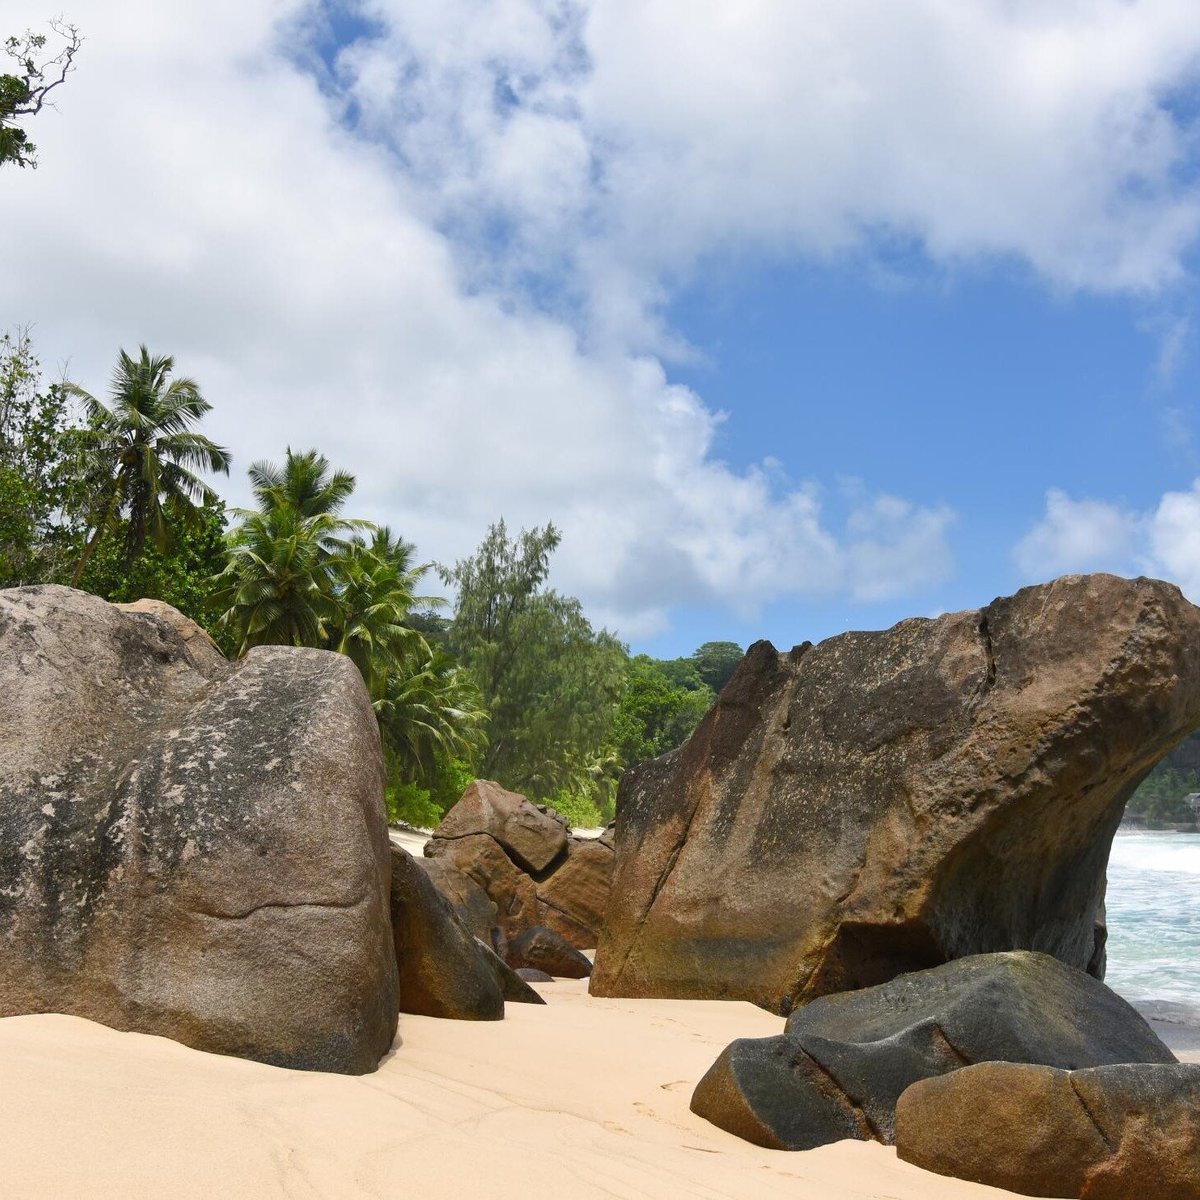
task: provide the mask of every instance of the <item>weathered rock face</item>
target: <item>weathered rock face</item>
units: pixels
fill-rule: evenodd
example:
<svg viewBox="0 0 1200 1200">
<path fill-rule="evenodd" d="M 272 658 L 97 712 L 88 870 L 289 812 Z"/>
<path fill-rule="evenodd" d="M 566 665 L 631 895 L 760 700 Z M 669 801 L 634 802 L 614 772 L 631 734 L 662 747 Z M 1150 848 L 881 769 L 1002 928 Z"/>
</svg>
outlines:
<svg viewBox="0 0 1200 1200">
<path fill-rule="evenodd" d="M 520 933 L 508 943 L 505 958 L 511 968 L 531 968 L 545 972 L 552 977 L 581 979 L 589 976 L 592 968 L 590 960 L 556 932 L 543 926 L 535 926 Z"/>
<path fill-rule="evenodd" d="M 357 1073 L 373 1070 L 391 1043 L 396 1025 L 396 967 L 389 912 L 389 848 L 383 812 L 383 769 L 376 722 L 357 670 L 347 658 L 321 651 L 261 647 L 232 665 L 177 613 L 126 611 L 65 587 L 37 587 L 0 593 L 0 1015 L 54 1011 L 174 1039 L 198 1048 L 291 1067 Z"/>
<path fill-rule="evenodd" d="M 565 851 L 569 832 L 567 824 L 556 814 L 530 804 L 523 796 L 507 791 L 491 781 L 478 780 L 470 784 L 461 798 L 445 816 L 435 836 L 449 839 L 482 834 L 491 837 L 520 869 L 531 874 L 543 872 Z"/>
<path fill-rule="evenodd" d="M 1200 1065 L 1115 1065 L 1068 1072 L 1047 1067 L 996 1062 L 972 1066 L 951 1075 L 916 1083 L 901 1096 L 896 1115 L 896 1142 L 898 1157 L 928 1170 L 1032 1196 L 1116 1200 L 1151 1194 L 1158 1200 L 1196 1200 L 1200 1195 Z"/>
<path fill-rule="evenodd" d="M 1167 583 L 1095 575 L 1067 577 L 996 601 L 983 610 L 905 621 L 885 632 L 848 634 L 779 655 L 767 642 L 755 645 L 691 739 L 681 750 L 627 774 L 618 799 L 615 874 L 590 989 L 597 995 L 741 998 L 784 1013 L 818 995 L 861 987 L 969 954 L 1019 948 L 1037 949 L 1103 977 L 1102 907 L 1108 851 L 1126 801 L 1152 764 L 1200 722 L 1200 612 Z"/>
<path fill-rule="evenodd" d="M 608 899 L 614 856 L 611 840 L 575 838 L 560 815 L 488 781 L 475 781 L 445 817 L 425 848 L 426 867 L 435 885 L 481 939 L 490 940 L 497 929 L 501 945 L 533 927 L 546 926 L 581 950 L 596 946 Z"/>
<path fill-rule="evenodd" d="M 999 1061 L 1042 1064 L 1068 1070 L 1124 1062 L 1175 1063 L 1174 1057 L 1135 1010 L 1100 982 L 1048 956 L 1027 951 L 964 958 L 931 970 L 909 974 L 873 988 L 822 998 L 793 1013 L 782 1036 L 764 1039 L 742 1039 L 729 1045 L 696 1088 L 691 1110 L 732 1133 L 769 1148 L 799 1150 L 846 1138 L 893 1142 L 897 1101 L 916 1081 L 943 1075 L 974 1063 Z"/>
<path fill-rule="evenodd" d="M 504 1017 L 504 997 L 497 973 L 485 955 L 485 949 L 436 889 L 427 874 L 402 847 L 392 845 L 391 908 L 394 943 L 399 979 L 399 1008 L 404 1012 L 449 1019 L 472 1020 L 498 1020 Z"/>
</svg>

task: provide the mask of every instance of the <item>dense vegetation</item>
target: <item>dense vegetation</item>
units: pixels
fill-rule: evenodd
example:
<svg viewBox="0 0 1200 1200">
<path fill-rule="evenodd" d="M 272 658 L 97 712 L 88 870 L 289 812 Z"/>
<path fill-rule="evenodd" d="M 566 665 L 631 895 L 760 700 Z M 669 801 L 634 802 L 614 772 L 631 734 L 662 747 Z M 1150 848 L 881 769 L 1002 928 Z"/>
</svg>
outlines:
<svg viewBox="0 0 1200 1200">
<path fill-rule="evenodd" d="M 635 658 L 609 631 L 593 629 L 578 600 L 548 587 L 550 561 L 561 537 L 553 525 L 512 534 L 499 519 L 470 558 L 435 569 L 456 597 L 452 608 L 428 590 L 435 565 L 418 562 L 415 547 L 392 531 L 350 515 L 356 480 L 317 451 L 286 448 L 283 461 L 250 464 L 253 508 L 229 510 L 208 479 L 229 473 L 233 456 L 200 430 L 211 407 L 196 381 L 176 374 L 171 357 L 120 351 L 106 399 L 97 398 L 72 382 L 45 385 L 27 333 L 0 336 L 0 587 L 39 583 L 67 583 L 117 602 L 146 597 L 167 601 L 207 629 L 229 655 L 237 657 L 262 644 L 309 646 L 346 654 L 361 672 L 378 718 L 388 769 L 388 800 L 391 817 L 432 826 L 475 776 L 490 778 L 558 808 L 576 824 L 594 826 L 611 818 L 620 772 L 682 743 L 702 717 L 742 656 L 730 642 L 708 642 L 687 659 Z"/>
<path fill-rule="evenodd" d="M 1200 771 L 1182 768 L 1172 764 L 1169 758 L 1159 762 L 1138 788 L 1126 807 L 1127 811 L 1143 815 L 1150 827 L 1179 824 L 1191 824 L 1196 822 L 1196 815 L 1184 799 L 1189 793 L 1200 792 Z"/>
</svg>

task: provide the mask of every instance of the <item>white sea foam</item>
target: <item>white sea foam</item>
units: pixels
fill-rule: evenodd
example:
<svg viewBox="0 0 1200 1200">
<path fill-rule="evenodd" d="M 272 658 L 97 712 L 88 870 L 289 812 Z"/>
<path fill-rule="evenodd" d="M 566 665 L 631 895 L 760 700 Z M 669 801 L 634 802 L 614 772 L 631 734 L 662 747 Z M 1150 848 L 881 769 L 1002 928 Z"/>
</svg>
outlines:
<svg viewBox="0 0 1200 1200">
<path fill-rule="evenodd" d="M 1135 832 L 1119 834 L 1115 840 L 1108 868 L 1107 919 L 1109 933 L 1107 983 L 1133 1001 L 1159 1000 L 1191 1005 L 1200 1004 L 1200 834 Z"/>
</svg>

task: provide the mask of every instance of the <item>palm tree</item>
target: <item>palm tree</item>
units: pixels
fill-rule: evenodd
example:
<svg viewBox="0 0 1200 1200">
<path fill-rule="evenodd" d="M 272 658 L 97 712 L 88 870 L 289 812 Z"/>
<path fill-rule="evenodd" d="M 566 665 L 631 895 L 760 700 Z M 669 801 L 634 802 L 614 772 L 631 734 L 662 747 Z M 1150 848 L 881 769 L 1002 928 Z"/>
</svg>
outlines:
<svg viewBox="0 0 1200 1200">
<path fill-rule="evenodd" d="M 242 523 L 228 538 L 229 562 L 216 578 L 213 603 L 224 607 L 219 624 L 234 631 L 239 640 L 238 655 L 257 645 L 325 646 L 327 639 L 327 628 L 338 612 L 334 597 L 334 560 L 327 547 L 343 529 L 341 523 L 329 513 L 303 519 L 294 509 L 283 507 L 271 511 L 235 510 Z"/>
<path fill-rule="evenodd" d="M 341 469 L 331 474 L 329 460 L 316 449 L 297 454 L 288 446 L 284 463 L 279 465 L 263 460 L 251 464 L 248 472 L 256 499 L 263 511 L 287 506 L 304 519 L 321 515 L 338 516 L 356 486 L 355 475 Z M 365 522 L 354 522 L 350 524 L 361 526 Z"/>
<path fill-rule="evenodd" d="M 351 657 L 357 663 L 373 699 L 383 695 L 388 675 L 422 639 L 420 633 L 409 624 L 410 610 L 418 603 L 430 608 L 443 605 L 445 600 L 414 594 L 423 577 L 432 569 L 429 564 L 413 566 L 414 545 L 401 538 L 394 538 L 387 527 L 374 527 L 368 536 L 354 535 L 336 562 L 337 579 L 335 589 L 339 615 L 337 627 L 330 631 L 330 647 Z"/>
<path fill-rule="evenodd" d="M 264 461 L 253 463 L 248 471 L 259 508 L 235 511 L 241 522 L 229 537 L 229 564 L 218 577 L 214 602 L 226 606 L 220 624 L 237 631 L 240 654 L 256 644 L 279 644 L 318 647 L 328 646 L 330 626 L 337 623 L 340 611 L 337 599 L 340 563 L 348 551 L 347 534 L 367 524 L 341 517 L 341 510 L 355 487 L 354 475 L 343 471 L 331 472 L 328 460 L 315 450 L 296 454 L 289 446 L 282 466 Z"/>
<path fill-rule="evenodd" d="M 481 691 L 468 672 L 446 651 L 429 645 L 423 637 L 400 669 L 389 674 L 384 695 L 374 703 L 391 766 L 402 778 L 415 782 L 428 782 L 436 778 L 439 760 L 475 760 L 485 749 L 487 714 Z"/>
<path fill-rule="evenodd" d="M 184 377 L 169 379 L 175 366 L 172 356 L 152 356 L 143 344 L 137 361 L 121 349 L 106 405 L 76 385 L 67 385 L 67 392 L 82 402 L 88 423 L 85 448 L 87 486 L 90 493 L 89 520 L 90 535 L 71 579 L 77 587 L 89 562 L 104 536 L 126 520 L 125 567 L 131 567 L 149 538 L 159 550 L 165 550 L 171 542 L 171 519 L 196 520 L 201 505 L 217 500 L 216 493 L 194 470 L 228 473 L 231 460 L 229 452 L 192 429 L 211 408 L 194 380 Z"/>
</svg>

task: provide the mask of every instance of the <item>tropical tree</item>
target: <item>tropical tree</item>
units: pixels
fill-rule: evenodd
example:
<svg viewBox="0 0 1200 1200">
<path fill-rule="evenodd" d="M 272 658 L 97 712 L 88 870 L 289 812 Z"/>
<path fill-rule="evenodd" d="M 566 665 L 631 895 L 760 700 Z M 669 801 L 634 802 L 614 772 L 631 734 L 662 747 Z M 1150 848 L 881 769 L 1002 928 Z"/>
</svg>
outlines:
<svg viewBox="0 0 1200 1200">
<path fill-rule="evenodd" d="M 171 518 L 186 521 L 198 519 L 201 506 L 217 501 L 217 494 L 195 471 L 228 473 L 231 457 L 228 451 L 192 429 L 211 409 L 194 380 L 184 377 L 170 378 L 175 365 L 171 356 L 151 356 L 144 344 L 137 359 L 120 350 L 107 405 L 72 383 L 66 391 L 82 403 L 87 421 L 85 445 L 88 539 L 72 576 L 72 586 L 78 586 L 89 562 L 104 537 L 124 524 L 123 563 L 130 568 L 149 538 L 160 551 L 168 548 L 172 539 Z"/>
<path fill-rule="evenodd" d="M 342 515 L 356 483 L 353 474 L 331 470 L 328 460 L 314 450 L 298 454 L 289 448 L 282 464 L 256 462 L 249 470 L 258 507 L 236 512 L 241 521 L 228 538 L 229 563 L 217 578 L 216 601 L 224 607 L 219 626 L 234 638 L 240 654 L 256 644 L 286 644 L 327 649 L 347 655 L 358 665 L 376 711 L 389 770 L 389 795 L 421 788 L 425 813 L 433 809 L 428 796 L 444 774 L 460 775 L 463 762 L 471 763 L 486 745 L 486 711 L 474 681 L 443 648 L 431 645 L 411 620 L 411 608 L 419 603 L 429 611 L 445 601 L 416 594 L 431 566 L 414 563 L 414 546 L 385 528 Z"/>
<path fill-rule="evenodd" d="M 0 164 L 12 162 L 21 167 L 36 167 L 36 148 L 19 124 L 22 119 L 39 114 L 47 103 L 49 94 L 63 83 L 74 66 L 74 59 L 83 41 L 75 27 L 61 20 L 52 20 L 49 27 L 63 44 L 56 54 L 46 54 L 47 35 L 27 31 L 23 36 L 9 36 L 3 46 L 16 69 L 10 73 L 0 73 Z"/>
<path fill-rule="evenodd" d="M 547 801 L 562 793 L 598 797 L 608 792 L 603 771 L 595 768 L 604 758 L 624 681 L 625 647 L 606 630 L 594 631 L 577 600 L 544 587 L 550 554 L 560 539 L 552 524 L 510 538 L 503 520 L 490 528 L 476 554 L 442 573 L 457 591 L 456 613 L 449 631 L 449 647 L 473 674 L 485 698 L 490 716 L 488 749 L 480 765 L 488 777 Z"/>
<path fill-rule="evenodd" d="M 234 510 L 240 523 L 230 535 L 228 564 L 217 578 L 213 603 L 224 610 L 218 624 L 230 633 L 242 654 L 254 645 L 275 644 L 329 648 L 330 631 L 343 616 L 338 600 L 339 568 L 348 547 L 348 537 L 365 523 L 344 518 L 341 511 L 356 485 L 352 473 L 332 470 L 327 458 L 315 450 L 299 453 L 288 447 L 283 465 L 259 460 L 248 469 L 258 508 Z"/>
<path fill-rule="evenodd" d="M 78 467 L 78 432 L 69 400 L 62 385 L 43 387 L 40 367 L 27 330 L 0 335 L 0 588 L 52 581 L 67 577 L 81 541 L 76 519 L 79 504 Z"/>
<path fill-rule="evenodd" d="M 388 678 L 425 639 L 409 622 L 411 609 L 418 602 L 430 607 L 445 603 L 439 597 L 418 597 L 415 593 L 431 565 L 413 565 L 414 545 L 401 538 L 394 538 L 387 527 L 375 527 L 367 535 L 355 534 L 333 561 L 337 615 L 328 632 L 330 648 L 348 655 L 358 666 L 373 697 L 385 694 Z"/>
<path fill-rule="evenodd" d="M 417 635 L 399 669 L 390 671 L 382 695 L 375 703 L 389 764 L 400 778 L 428 786 L 435 781 L 443 764 L 455 760 L 474 761 L 487 744 L 486 709 L 477 686 L 469 674 L 445 651 L 432 647 Z"/>
</svg>

